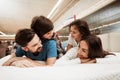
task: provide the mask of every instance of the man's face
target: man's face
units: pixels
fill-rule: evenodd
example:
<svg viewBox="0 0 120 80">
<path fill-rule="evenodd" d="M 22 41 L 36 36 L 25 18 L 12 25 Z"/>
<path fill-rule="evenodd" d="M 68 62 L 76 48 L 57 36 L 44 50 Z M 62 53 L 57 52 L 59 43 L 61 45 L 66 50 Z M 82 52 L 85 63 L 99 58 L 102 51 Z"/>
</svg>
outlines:
<svg viewBox="0 0 120 80">
<path fill-rule="evenodd" d="M 28 52 L 37 53 L 37 52 L 41 52 L 42 50 L 42 46 L 41 41 L 37 35 L 35 34 L 33 38 L 28 44 L 26 47 Z"/>
</svg>

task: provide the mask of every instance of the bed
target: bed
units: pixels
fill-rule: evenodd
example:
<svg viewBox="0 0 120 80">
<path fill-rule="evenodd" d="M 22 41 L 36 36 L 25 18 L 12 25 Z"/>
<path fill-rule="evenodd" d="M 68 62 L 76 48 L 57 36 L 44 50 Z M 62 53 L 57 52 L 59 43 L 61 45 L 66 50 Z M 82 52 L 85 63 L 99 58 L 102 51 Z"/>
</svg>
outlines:
<svg viewBox="0 0 120 80">
<path fill-rule="evenodd" d="M 42 67 L 25 68 L 21 68 L 12 66 L 0 66 L 0 80 L 120 80 L 120 45 L 118 45 L 120 40 L 120 34 L 115 33 L 111 34 L 112 33 L 103 35 L 99 35 L 101 38 L 103 42 L 103 47 L 107 50 L 116 54 L 116 56 L 111 56 L 104 58 L 97 59 L 97 63 L 95 64 L 84 64 L 66 65 L 58 65 Z M 0 65 L 2 65 L 6 60 L 10 58 L 10 56 L 3 57 L 5 58 L 0 59 Z M 117 44 L 115 47 L 114 44 Z M 119 39 L 118 37 L 119 35 Z M 110 47 L 111 46 L 113 47 Z"/>
<path fill-rule="evenodd" d="M 0 70 L 0 80 L 120 80 L 120 64 L 78 64 L 80 65 L 64 66 L 54 66 L 42 67 L 26 68 L 11 67 L 2 67 L 1 65 Z"/>
<path fill-rule="evenodd" d="M 118 53 L 114 53 L 117 55 L 113 57 L 114 56 L 110 57 L 110 56 L 106 58 L 97 60 L 99 61 L 99 62 L 95 64 L 83 64 L 67 65 L 57 65 L 53 66 L 39 67 L 26 68 L 22 68 L 11 66 L 0 66 L 0 80 L 120 80 L 120 54 Z M 0 61 L 0 65 L 6 61 L 6 60 L 10 58 L 10 56 L 7 56 L 3 58 Z"/>
</svg>

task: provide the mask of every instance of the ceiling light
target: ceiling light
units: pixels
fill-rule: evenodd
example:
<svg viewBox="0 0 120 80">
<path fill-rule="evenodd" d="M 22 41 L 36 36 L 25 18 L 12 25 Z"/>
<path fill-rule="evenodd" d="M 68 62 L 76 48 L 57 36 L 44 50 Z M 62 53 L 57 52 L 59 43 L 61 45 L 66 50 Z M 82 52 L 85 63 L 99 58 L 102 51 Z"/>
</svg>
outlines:
<svg viewBox="0 0 120 80">
<path fill-rule="evenodd" d="M 57 4 L 54 6 L 52 10 L 47 17 L 47 18 L 51 18 L 50 17 L 60 4 L 62 1 L 63 0 L 58 0 Z"/>
</svg>

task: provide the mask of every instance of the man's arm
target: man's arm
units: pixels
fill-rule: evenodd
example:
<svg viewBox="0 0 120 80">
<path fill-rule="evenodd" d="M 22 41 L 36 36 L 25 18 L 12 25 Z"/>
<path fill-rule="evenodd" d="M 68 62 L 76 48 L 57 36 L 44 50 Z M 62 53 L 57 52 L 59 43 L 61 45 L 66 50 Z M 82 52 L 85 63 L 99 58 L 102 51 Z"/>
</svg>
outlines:
<svg viewBox="0 0 120 80">
<path fill-rule="evenodd" d="M 12 58 L 16 57 L 15 53 L 11 53 L 11 56 L 9 60 L 4 63 L 3 62 L 3 66 L 8 66 L 13 62 L 12 59 Z"/>
<path fill-rule="evenodd" d="M 9 66 L 14 62 L 20 60 L 26 59 L 26 57 L 16 57 L 16 54 L 15 53 L 11 53 L 11 58 L 2 65 L 5 66 Z"/>
<path fill-rule="evenodd" d="M 54 58 L 47 58 L 46 62 L 44 63 L 40 62 L 42 61 L 29 60 L 26 61 L 26 60 L 21 63 L 23 63 L 22 66 L 24 67 L 31 67 L 44 66 L 51 66 L 55 63 L 56 59 L 57 58 L 52 57 Z M 23 65 L 24 65 L 25 66 L 23 66 Z"/>
<path fill-rule="evenodd" d="M 24 58 L 24 59 L 19 60 L 12 63 L 11 66 L 21 67 L 22 68 L 28 67 L 32 67 L 43 66 L 47 66 L 45 64 L 40 61 L 38 61 L 32 60 L 28 58 Z"/>
</svg>

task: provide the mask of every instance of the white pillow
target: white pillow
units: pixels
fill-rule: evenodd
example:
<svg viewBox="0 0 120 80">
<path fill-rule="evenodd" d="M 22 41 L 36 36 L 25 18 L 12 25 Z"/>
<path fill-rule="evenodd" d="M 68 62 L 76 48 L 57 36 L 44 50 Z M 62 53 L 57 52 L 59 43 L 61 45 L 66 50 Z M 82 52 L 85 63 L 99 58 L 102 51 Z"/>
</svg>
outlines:
<svg viewBox="0 0 120 80">
<path fill-rule="evenodd" d="M 108 55 L 104 58 L 96 58 L 98 64 L 99 63 L 105 63 L 108 64 L 106 63 L 110 64 L 108 63 L 117 64 L 115 63 L 120 64 L 120 53 L 115 53 L 114 51 L 115 56 L 113 55 Z M 112 53 L 113 53 L 113 52 L 112 51 Z"/>
</svg>

